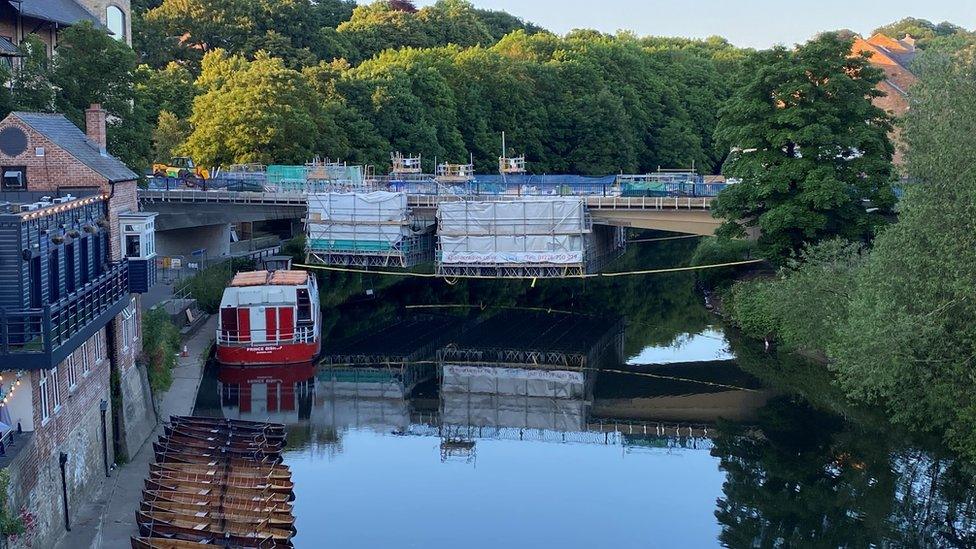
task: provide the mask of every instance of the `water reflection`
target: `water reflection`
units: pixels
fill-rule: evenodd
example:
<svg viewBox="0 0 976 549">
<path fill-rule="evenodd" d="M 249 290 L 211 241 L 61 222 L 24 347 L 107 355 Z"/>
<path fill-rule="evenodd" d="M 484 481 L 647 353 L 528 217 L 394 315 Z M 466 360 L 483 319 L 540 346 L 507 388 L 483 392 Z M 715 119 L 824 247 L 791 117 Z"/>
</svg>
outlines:
<svg viewBox="0 0 976 549">
<path fill-rule="evenodd" d="M 744 547 L 845 546 L 964 547 L 976 545 L 976 499 L 971 472 L 933 445 L 903 435 L 874 413 L 848 405 L 821 369 L 788 357 L 776 357 L 725 332 L 701 306 L 689 277 L 676 276 L 608 283 L 467 283 L 438 287 L 411 281 L 384 288 L 367 278 L 330 278 L 325 353 L 321 364 L 277 369 L 210 369 L 198 395 L 197 413 L 283 422 L 289 425 L 287 457 L 296 477 L 297 546 L 378 547 L 440 547 L 462 543 L 467 547 Z M 653 264 L 639 249 L 623 259 L 642 266 Z M 654 260 L 669 266 L 678 261 L 665 255 Z"/>
</svg>

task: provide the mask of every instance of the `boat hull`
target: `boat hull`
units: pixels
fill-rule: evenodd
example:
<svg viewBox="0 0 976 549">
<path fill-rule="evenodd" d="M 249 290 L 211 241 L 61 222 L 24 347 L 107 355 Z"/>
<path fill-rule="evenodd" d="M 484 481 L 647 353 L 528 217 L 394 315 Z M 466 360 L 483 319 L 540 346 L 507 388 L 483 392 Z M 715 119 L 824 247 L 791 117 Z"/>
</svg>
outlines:
<svg viewBox="0 0 976 549">
<path fill-rule="evenodd" d="M 269 344 L 248 346 L 234 345 L 218 345 L 216 352 L 217 361 L 221 364 L 235 366 L 256 366 L 287 365 L 313 362 L 321 352 L 321 341 L 316 341 L 311 343 Z"/>
</svg>

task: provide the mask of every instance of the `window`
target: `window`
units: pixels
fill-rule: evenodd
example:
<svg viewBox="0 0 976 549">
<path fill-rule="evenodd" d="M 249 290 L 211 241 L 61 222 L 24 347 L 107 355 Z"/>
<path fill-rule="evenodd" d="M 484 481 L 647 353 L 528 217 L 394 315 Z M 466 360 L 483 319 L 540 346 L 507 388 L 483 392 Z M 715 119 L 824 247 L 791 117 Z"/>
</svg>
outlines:
<svg viewBox="0 0 976 549">
<path fill-rule="evenodd" d="M 111 5 L 106 8 L 106 26 L 111 32 L 114 38 L 121 41 L 126 41 L 126 15 L 118 6 Z"/>
<path fill-rule="evenodd" d="M 3 175 L 1 188 L 5 191 L 14 190 L 26 190 L 27 186 L 26 170 L 26 166 L 11 166 L 9 167 L 2 167 L 2 175 Z"/>
<path fill-rule="evenodd" d="M 42 423 L 49 419 L 51 412 L 51 406 L 50 387 L 48 383 L 48 372 L 43 370 L 40 373 L 40 380 L 38 385 L 40 397 L 40 403 L 42 419 Z"/>
<path fill-rule="evenodd" d="M 50 381 L 53 400 L 53 413 L 56 413 L 61 408 L 62 398 L 60 389 L 59 368 L 56 366 L 50 370 Z"/>
<path fill-rule="evenodd" d="M 126 235 L 125 240 L 126 258 L 137 258 L 141 257 L 140 240 L 140 235 Z"/>
<path fill-rule="evenodd" d="M 100 332 L 95 334 L 94 339 L 85 342 L 82 347 L 82 375 L 85 376 L 90 372 L 90 348 L 93 344 L 97 349 L 97 343 L 100 336 Z"/>
<path fill-rule="evenodd" d="M 104 351 L 102 342 L 103 332 L 99 331 L 96 335 L 94 339 L 94 360 L 97 365 L 99 363 L 105 358 L 103 354 Z"/>
<path fill-rule="evenodd" d="M 123 322 L 122 323 L 122 331 L 124 350 L 128 350 L 130 348 L 131 342 L 135 340 L 135 310 L 134 299 L 122 313 Z"/>
<path fill-rule="evenodd" d="M 73 353 L 68 356 L 65 362 L 66 363 L 67 377 L 69 391 L 73 391 L 77 385 L 77 376 L 78 378 L 77 366 L 76 353 Z M 83 344 L 82 351 L 84 354 L 85 347 Z"/>
</svg>

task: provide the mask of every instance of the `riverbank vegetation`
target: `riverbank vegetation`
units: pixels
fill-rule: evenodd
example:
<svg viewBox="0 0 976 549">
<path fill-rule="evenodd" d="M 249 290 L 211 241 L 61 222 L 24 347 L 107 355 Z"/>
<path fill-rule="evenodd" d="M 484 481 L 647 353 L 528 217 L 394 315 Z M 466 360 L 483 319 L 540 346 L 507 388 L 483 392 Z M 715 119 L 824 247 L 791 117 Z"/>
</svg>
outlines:
<svg viewBox="0 0 976 549">
<path fill-rule="evenodd" d="M 149 310 L 143 317 L 143 356 L 146 364 L 149 381 L 154 394 L 160 394 L 168 389 L 172 383 L 172 371 L 176 366 L 181 340 L 179 330 L 163 308 Z"/>
<path fill-rule="evenodd" d="M 836 374 L 840 387 L 852 398 L 884 408 L 891 419 L 918 431 L 939 434 L 954 449 L 976 461 L 976 402 L 973 398 L 973 372 L 976 349 L 976 161 L 973 147 L 976 111 L 976 49 L 957 52 L 928 51 L 914 64 L 921 81 L 912 89 L 913 104 L 904 124 L 910 181 L 898 206 L 898 219 L 869 242 L 834 239 L 812 244 L 783 260 L 787 263 L 776 278 L 737 283 L 733 288 L 728 312 L 750 336 L 774 339 L 787 348 L 821 355 Z"/>
</svg>

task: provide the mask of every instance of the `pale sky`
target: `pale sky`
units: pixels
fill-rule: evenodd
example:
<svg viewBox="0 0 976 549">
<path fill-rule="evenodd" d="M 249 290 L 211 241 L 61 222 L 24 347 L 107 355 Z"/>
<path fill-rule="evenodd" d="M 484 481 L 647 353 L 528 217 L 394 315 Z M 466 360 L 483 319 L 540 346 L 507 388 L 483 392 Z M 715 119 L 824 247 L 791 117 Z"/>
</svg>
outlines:
<svg viewBox="0 0 976 549">
<path fill-rule="evenodd" d="M 471 0 L 477 7 L 506 11 L 561 34 L 575 28 L 592 28 L 611 33 L 621 29 L 631 30 L 640 35 L 679 36 L 701 38 L 713 35 L 723 36 L 737 46 L 765 48 L 778 43 L 788 45 L 806 41 L 820 31 L 847 28 L 864 34 L 877 27 L 909 16 L 927 19 L 937 23 L 946 20 L 969 29 L 976 27 L 976 0 L 656 0 Z M 433 4 L 435 0 L 417 0 L 418 7 Z"/>
</svg>

